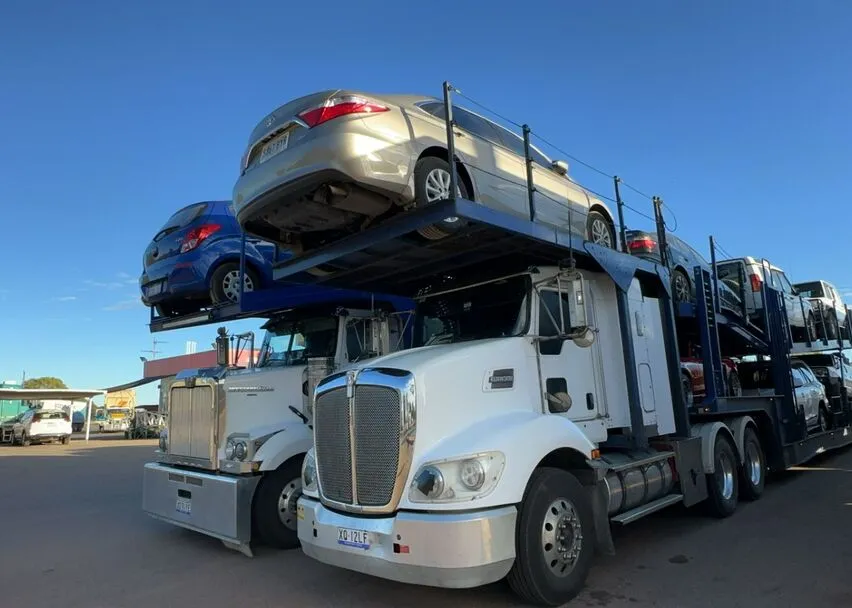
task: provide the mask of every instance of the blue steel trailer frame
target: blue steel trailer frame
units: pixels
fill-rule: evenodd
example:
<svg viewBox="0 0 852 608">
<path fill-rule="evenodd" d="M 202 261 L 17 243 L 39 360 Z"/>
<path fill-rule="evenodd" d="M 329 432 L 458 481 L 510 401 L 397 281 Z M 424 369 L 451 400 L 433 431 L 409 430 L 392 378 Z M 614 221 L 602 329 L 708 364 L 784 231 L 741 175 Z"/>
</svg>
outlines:
<svg viewBox="0 0 852 608">
<path fill-rule="evenodd" d="M 272 272 L 277 280 L 291 279 L 295 275 L 304 276 L 310 284 L 345 289 L 390 291 L 399 296 L 416 298 L 419 289 L 439 276 L 481 275 L 498 267 L 501 273 L 510 273 L 545 264 L 568 265 L 606 273 L 616 284 L 631 415 L 630 434 L 612 437 L 603 447 L 622 448 L 645 448 L 655 429 L 644 427 L 633 355 L 632 326 L 627 310 L 627 290 L 635 276 L 660 299 L 664 328 L 664 338 L 670 346 L 667 363 L 676 417 L 677 436 L 689 437 L 690 424 L 752 414 L 761 430 L 770 469 L 782 469 L 805 461 L 820 452 L 852 443 L 852 430 L 848 426 L 810 437 L 794 401 L 790 361 L 793 344 L 781 292 L 763 284 L 767 332 L 757 337 L 746 324 L 720 311 L 715 299 L 711 275 L 699 266 L 695 270 L 697 296 L 695 304 L 678 308 L 678 316 L 672 303 L 669 271 L 663 266 L 585 241 L 561 229 L 490 209 L 466 199 L 442 200 L 423 208 L 407 211 L 369 229 L 279 263 Z M 769 397 L 724 397 L 724 380 L 719 378 L 722 356 L 719 333 L 739 339 L 742 349 L 771 357 L 776 395 Z M 681 392 L 677 325 L 691 320 L 697 326 L 702 348 L 702 360 L 708 382 L 708 395 L 701 403 L 687 409 Z M 417 231 L 453 216 L 466 223 L 466 228 L 437 242 L 418 237 Z M 319 267 L 324 272 L 309 276 L 307 271 Z"/>
</svg>

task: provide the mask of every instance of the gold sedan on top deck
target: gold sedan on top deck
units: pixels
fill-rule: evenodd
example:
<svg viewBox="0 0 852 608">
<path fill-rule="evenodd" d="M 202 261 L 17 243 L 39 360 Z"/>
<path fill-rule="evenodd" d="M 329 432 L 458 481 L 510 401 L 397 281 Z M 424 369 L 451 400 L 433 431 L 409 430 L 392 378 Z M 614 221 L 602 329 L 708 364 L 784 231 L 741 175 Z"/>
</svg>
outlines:
<svg viewBox="0 0 852 608">
<path fill-rule="evenodd" d="M 285 104 L 263 119 L 252 131 L 232 195 L 238 220 L 246 231 L 290 247 L 295 253 L 311 250 L 346 233 L 357 232 L 404 209 L 449 198 L 449 171 L 444 103 L 434 97 L 411 95 L 377 95 L 345 90 L 329 90 L 301 97 Z M 524 146 L 522 137 L 468 110 L 453 105 L 459 196 L 526 219 L 529 215 Z M 613 217 L 607 206 L 569 178 L 567 162 L 553 161 L 532 147 L 535 221 L 573 230 L 581 238 L 613 249 L 616 245 Z M 426 238 L 439 239 L 459 229 L 461 222 L 451 218 L 419 231 Z"/>
</svg>

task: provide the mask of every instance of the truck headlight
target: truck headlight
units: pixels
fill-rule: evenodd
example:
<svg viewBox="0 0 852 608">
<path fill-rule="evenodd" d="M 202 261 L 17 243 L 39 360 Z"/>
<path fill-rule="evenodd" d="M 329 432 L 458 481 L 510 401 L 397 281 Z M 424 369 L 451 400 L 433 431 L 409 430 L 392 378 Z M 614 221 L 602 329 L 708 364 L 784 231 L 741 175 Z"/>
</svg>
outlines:
<svg viewBox="0 0 852 608">
<path fill-rule="evenodd" d="M 236 440 L 234 446 L 234 459 L 242 461 L 246 458 L 248 451 L 246 442 L 241 440 Z"/>
<path fill-rule="evenodd" d="M 158 447 L 161 452 L 166 453 L 168 449 L 168 428 L 164 428 L 160 431 L 159 436 Z"/>
<path fill-rule="evenodd" d="M 317 488 L 317 470 L 315 457 L 313 447 L 307 452 L 302 465 L 302 487 L 303 492 L 316 492 Z"/>
<path fill-rule="evenodd" d="M 430 462 L 420 467 L 413 479 L 409 492 L 410 501 L 418 503 L 470 501 L 488 495 L 498 483 L 505 464 L 505 456 L 500 452 L 493 451 L 456 458 Z"/>
<path fill-rule="evenodd" d="M 229 460 L 233 460 L 235 452 L 235 440 L 230 439 L 226 442 L 225 453 L 225 457 Z"/>
</svg>

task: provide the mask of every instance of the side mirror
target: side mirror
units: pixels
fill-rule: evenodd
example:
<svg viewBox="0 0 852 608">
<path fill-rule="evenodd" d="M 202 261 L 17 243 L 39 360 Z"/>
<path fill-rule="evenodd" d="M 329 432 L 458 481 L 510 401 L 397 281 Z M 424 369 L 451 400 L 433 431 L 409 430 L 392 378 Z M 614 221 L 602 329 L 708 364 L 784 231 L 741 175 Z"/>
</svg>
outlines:
<svg viewBox="0 0 852 608">
<path fill-rule="evenodd" d="M 223 327 L 218 329 L 218 335 L 215 340 L 217 355 L 217 366 L 226 367 L 230 364 L 229 347 L 229 338 L 227 335 L 227 330 Z"/>
<path fill-rule="evenodd" d="M 798 378 L 795 378 L 794 376 L 793 382 L 794 388 L 799 388 L 803 386 L 803 382 Z"/>
<path fill-rule="evenodd" d="M 560 160 L 553 160 L 551 166 L 552 170 L 560 175 L 566 176 L 569 170 L 569 166 L 567 162 Z"/>
</svg>

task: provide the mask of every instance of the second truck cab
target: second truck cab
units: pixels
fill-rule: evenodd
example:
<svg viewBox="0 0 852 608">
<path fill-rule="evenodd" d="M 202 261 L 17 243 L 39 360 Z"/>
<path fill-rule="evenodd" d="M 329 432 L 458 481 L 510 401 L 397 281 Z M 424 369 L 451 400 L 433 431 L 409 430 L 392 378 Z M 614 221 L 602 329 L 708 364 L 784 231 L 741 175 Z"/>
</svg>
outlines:
<svg viewBox="0 0 852 608">
<path fill-rule="evenodd" d="M 360 309 L 337 309 L 322 311 L 315 306 L 302 311 L 293 311 L 273 317 L 263 326 L 266 331 L 256 366 L 241 369 L 228 366 L 183 372 L 168 390 L 168 425 L 161 436 L 155 462 L 145 465 L 143 507 L 153 517 L 221 539 L 228 546 L 251 555 L 252 531 L 265 544 L 280 548 L 297 547 L 295 508 L 301 489 L 300 473 L 303 457 L 312 444 L 311 401 L 314 386 L 327 374 L 403 348 L 410 330 L 405 313 L 384 313 Z M 216 344 L 227 343 L 227 336 L 221 336 Z"/>
</svg>

